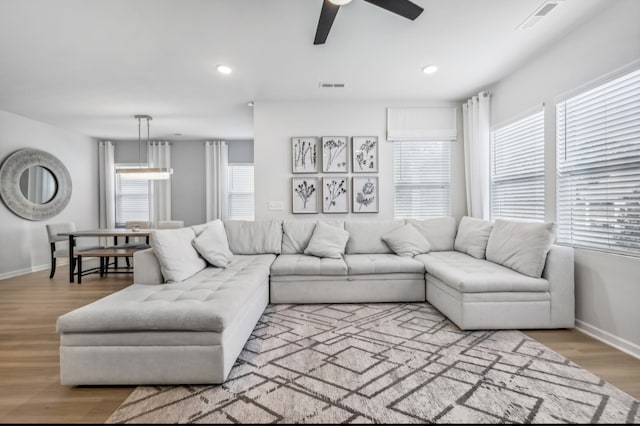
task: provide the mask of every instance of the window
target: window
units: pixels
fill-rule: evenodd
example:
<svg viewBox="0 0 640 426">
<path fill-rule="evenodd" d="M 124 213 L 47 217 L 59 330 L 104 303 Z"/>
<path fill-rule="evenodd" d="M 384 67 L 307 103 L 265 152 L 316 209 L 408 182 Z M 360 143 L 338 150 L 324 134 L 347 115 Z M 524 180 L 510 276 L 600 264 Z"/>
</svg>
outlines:
<svg viewBox="0 0 640 426">
<path fill-rule="evenodd" d="M 230 164 L 228 167 L 228 218 L 235 220 L 254 220 L 255 214 L 254 181 L 254 168 L 253 164 Z"/>
<path fill-rule="evenodd" d="M 116 208 L 115 216 L 116 226 L 123 227 L 127 221 L 149 221 L 149 181 L 141 179 L 132 180 L 126 179 L 121 179 L 120 174 L 115 174 L 115 210 Z M 116 168 L 126 168 L 131 166 L 127 164 L 116 164 Z"/>
<path fill-rule="evenodd" d="M 393 142 L 394 150 L 394 185 L 395 219 L 446 216 L 450 215 L 449 196 L 450 168 L 450 141 L 433 141 L 425 142 L 404 141 L 400 142 Z"/>
<path fill-rule="evenodd" d="M 557 147 L 558 241 L 578 247 L 585 247 L 640 256 L 640 70 L 635 70 L 563 101 L 557 104 Z"/>
<path fill-rule="evenodd" d="M 544 113 L 541 111 L 491 132 L 491 145 L 490 152 L 491 162 L 490 179 L 491 215 L 492 219 L 519 219 L 539 221 L 544 221 Z"/>
</svg>

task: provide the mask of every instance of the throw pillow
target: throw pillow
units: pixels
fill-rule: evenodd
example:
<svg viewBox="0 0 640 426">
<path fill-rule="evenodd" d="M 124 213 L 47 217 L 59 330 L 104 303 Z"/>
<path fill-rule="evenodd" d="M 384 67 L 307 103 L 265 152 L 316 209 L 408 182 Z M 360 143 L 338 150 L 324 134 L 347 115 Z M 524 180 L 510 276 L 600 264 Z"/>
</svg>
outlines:
<svg viewBox="0 0 640 426">
<path fill-rule="evenodd" d="M 541 223 L 506 221 L 498 219 L 495 223 L 487 244 L 486 253 L 486 259 L 495 263 L 502 265 L 526 275 L 538 278 L 542 275 L 548 252 L 555 239 L 555 223 Z"/>
<path fill-rule="evenodd" d="M 419 254 L 428 253 L 431 248 L 430 244 L 414 226 L 410 224 L 405 225 L 382 235 L 382 240 L 397 254 L 401 256 L 412 257 Z"/>
<path fill-rule="evenodd" d="M 229 248 L 227 237 L 224 226 L 221 220 L 215 220 L 207 224 L 206 228 L 191 242 L 193 246 L 207 262 L 216 267 L 222 268 L 226 268 L 232 259 L 233 255 Z"/>
<path fill-rule="evenodd" d="M 347 242 L 349 239 L 349 233 L 346 231 L 337 227 L 329 225 L 323 222 L 318 222 L 316 225 L 308 245 L 304 251 L 304 254 L 327 258 L 335 258 L 340 259 L 344 253 Z"/>
<path fill-rule="evenodd" d="M 485 259 L 485 251 L 493 226 L 492 222 L 476 218 L 464 216 L 460 222 L 454 245 L 455 250 L 472 256 L 479 259 Z"/>
<path fill-rule="evenodd" d="M 160 264 L 162 274 L 167 282 L 180 282 L 192 276 L 206 267 L 206 263 L 199 255 L 192 245 L 192 241 L 195 236 L 194 230 L 190 228 L 182 228 L 178 229 L 154 230 L 150 233 L 150 244 L 153 249 Z"/>
</svg>

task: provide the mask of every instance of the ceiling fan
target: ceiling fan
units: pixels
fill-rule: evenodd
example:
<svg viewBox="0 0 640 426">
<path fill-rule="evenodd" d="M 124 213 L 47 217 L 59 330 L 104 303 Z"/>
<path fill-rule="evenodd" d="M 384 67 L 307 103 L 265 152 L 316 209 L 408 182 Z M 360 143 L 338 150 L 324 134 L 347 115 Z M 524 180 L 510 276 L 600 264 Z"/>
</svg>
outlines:
<svg viewBox="0 0 640 426">
<path fill-rule="evenodd" d="M 352 0 L 324 0 L 323 3 L 314 41 L 314 45 L 324 44 L 340 7 L 350 2 Z M 423 11 L 423 8 L 408 0 L 363 0 L 365 1 L 411 20 L 415 20 Z"/>
</svg>

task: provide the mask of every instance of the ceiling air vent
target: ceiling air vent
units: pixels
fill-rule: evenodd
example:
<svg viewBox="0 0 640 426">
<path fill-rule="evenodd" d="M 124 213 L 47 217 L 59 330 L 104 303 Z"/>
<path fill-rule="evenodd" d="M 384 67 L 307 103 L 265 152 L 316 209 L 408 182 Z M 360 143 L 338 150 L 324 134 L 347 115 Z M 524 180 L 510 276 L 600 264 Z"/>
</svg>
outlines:
<svg viewBox="0 0 640 426">
<path fill-rule="evenodd" d="M 319 85 L 320 88 L 344 88 L 346 84 L 342 83 L 328 83 L 320 82 Z"/>
<path fill-rule="evenodd" d="M 532 27 L 545 17 L 560 4 L 564 0 L 547 0 L 532 14 L 519 25 L 515 30 L 522 30 L 527 29 Z"/>
</svg>

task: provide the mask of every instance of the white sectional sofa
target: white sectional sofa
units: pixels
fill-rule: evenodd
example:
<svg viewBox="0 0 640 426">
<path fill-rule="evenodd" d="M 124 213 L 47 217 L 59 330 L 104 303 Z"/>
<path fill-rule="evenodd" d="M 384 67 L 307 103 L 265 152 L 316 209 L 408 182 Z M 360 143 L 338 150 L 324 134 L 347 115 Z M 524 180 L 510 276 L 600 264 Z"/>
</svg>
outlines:
<svg viewBox="0 0 640 426">
<path fill-rule="evenodd" d="M 61 383 L 70 385 L 103 384 L 190 384 L 223 382 L 268 303 L 332 303 L 429 302 L 462 329 L 541 328 L 564 328 L 574 326 L 573 249 L 547 244 L 545 251 L 531 251 L 540 244 L 536 229 L 522 232 L 523 240 L 519 242 L 510 223 L 496 222 L 497 231 L 492 223 L 464 218 L 458 228 L 454 218 L 438 218 L 421 221 L 334 221 L 329 224 L 349 233 L 344 255 L 337 258 L 322 258 L 303 254 L 316 228 L 315 221 L 224 221 L 225 243 L 233 254 L 225 268 L 207 266 L 197 254 L 185 257 L 184 264 L 196 265 L 196 273 L 178 282 L 165 283 L 165 278 L 174 274 L 159 258 L 166 257 L 166 245 L 136 253 L 134 260 L 134 284 L 118 292 L 61 316 L 56 324 L 60 335 Z M 429 242 L 430 251 L 414 256 L 398 256 L 383 240 L 383 236 L 407 224 Z M 183 251 L 189 251 L 189 236 L 202 235 L 206 223 L 183 232 Z"/>
</svg>

